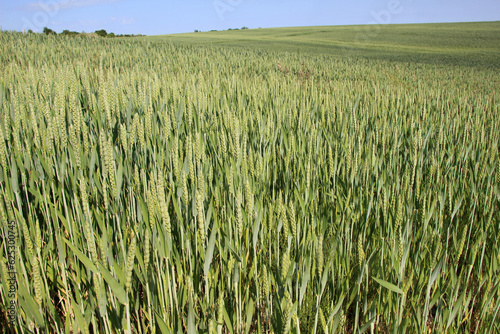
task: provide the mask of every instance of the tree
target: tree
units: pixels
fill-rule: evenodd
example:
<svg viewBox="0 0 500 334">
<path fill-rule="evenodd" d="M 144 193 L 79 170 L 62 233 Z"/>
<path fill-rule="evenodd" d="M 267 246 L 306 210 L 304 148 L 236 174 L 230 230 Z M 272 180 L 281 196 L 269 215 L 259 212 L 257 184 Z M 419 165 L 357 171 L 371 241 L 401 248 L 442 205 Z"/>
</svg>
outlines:
<svg viewBox="0 0 500 334">
<path fill-rule="evenodd" d="M 112 32 L 107 35 L 108 38 L 112 38 L 116 37 L 114 33 Z"/>
<path fill-rule="evenodd" d="M 50 34 L 57 35 L 57 33 L 51 29 L 47 27 L 44 27 L 43 29 L 43 33 L 47 35 L 52 35 Z"/>
<path fill-rule="evenodd" d="M 102 29 L 100 30 L 96 30 L 95 33 L 100 36 L 102 37 L 106 37 L 107 35 L 107 34 L 106 30 Z"/>
</svg>

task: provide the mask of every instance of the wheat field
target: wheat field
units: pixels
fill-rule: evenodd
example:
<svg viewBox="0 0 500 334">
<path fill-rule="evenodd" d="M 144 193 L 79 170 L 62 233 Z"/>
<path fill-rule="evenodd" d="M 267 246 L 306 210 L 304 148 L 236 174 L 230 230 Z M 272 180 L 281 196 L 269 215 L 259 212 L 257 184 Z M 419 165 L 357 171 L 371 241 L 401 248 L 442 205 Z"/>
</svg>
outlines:
<svg viewBox="0 0 500 334">
<path fill-rule="evenodd" d="M 500 84 L 498 69 L 317 55 L 212 46 L 195 46 L 127 39 L 108 40 L 0 32 L 0 215 L 2 230 L 0 242 L 0 332 L 35 333 L 432 333 L 500 332 L 500 281 Z M 16 272 L 14 293 L 9 275 Z M 16 305 L 12 318 L 9 305 Z"/>
</svg>

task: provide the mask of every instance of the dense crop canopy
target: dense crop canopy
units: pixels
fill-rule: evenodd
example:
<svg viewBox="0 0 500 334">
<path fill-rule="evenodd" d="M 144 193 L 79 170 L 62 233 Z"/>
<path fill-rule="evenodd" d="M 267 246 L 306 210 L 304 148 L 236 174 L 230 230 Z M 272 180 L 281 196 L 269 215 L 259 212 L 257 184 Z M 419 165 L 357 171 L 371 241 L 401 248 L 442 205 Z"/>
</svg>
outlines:
<svg viewBox="0 0 500 334">
<path fill-rule="evenodd" d="M 0 38 L 0 191 L 1 244 L 0 327 L 7 328 L 10 301 L 18 303 L 14 326 L 20 331 L 73 332 L 183 332 L 238 333 L 245 332 L 356 332 L 371 328 L 375 332 L 485 332 L 499 329 L 500 109 L 498 70 L 491 69 L 313 56 L 213 47 L 198 47 L 124 40 L 81 39 L 2 32 Z M 17 293 L 13 299 L 8 293 L 8 229 L 15 221 Z"/>
</svg>

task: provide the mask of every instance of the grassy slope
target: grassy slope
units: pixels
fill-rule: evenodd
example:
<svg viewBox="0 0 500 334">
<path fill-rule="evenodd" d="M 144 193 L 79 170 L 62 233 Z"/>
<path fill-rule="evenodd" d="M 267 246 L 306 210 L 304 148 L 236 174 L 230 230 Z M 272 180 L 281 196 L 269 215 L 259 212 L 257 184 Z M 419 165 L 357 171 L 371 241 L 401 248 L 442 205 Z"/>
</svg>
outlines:
<svg viewBox="0 0 500 334">
<path fill-rule="evenodd" d="M 403 25 L 342 26 L 305 27 L 239 30 L 166 35 L 146 37 L 152 41 L 168 41 L 174 43 L 197 45 L 219 45 L 237 47 L 248 47 L 265 51 L 272 51 L 297 52 L 301 54 L 331 55 L 345 57 L 351 56 L 404 62 L 409 61 L 416 62 L 464 65 L 500 68 L 500 22 L 482 22 L 478 23 L 409 24 Z"/>
</svg>

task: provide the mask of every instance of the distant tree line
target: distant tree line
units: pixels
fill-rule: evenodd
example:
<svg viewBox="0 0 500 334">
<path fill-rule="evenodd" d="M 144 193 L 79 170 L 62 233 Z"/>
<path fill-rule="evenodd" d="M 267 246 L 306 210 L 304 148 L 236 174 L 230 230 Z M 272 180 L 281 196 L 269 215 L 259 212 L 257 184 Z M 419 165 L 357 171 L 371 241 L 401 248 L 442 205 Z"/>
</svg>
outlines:
<svg viewBox="0 0 500 334">
<path fill-rule="evenodd" d="M 108 33 L 105 29 L 100 29 L 102 30 L 97 30 L 93 33 L 91 33 L 91 34 L 106 38 L 125 37 L 138 37 L 143 36 L 145 35 L 139 34 L 115 34 L 112 32 Z M 47 27 L 44 27 L 42 33 L 46 35 L 53 35 L 70 36 L 70 37 L 82 35 L 89 35 L 88 33 L 82 32 L 81 33 L 74 31 L 64 30 L 60 33 L 58 34 L 53 30 Z M 30 33 L 34 33 L 31 29 L 27 32 Z"/>
<path fill-rule="evenodd" d="M 240 28 L 228 28 L 227 30 L 229 31 L 236 30 L 240 30 Z M 245 30 L 249 29 L 249 28 L 245 26 L 241 28 L 241 30 Z M 193 31 L 196 33 L 201 32 L 203 31 L 197 29 Z M 217 30 L 210 30 L 210 32 L 215 32 L 219 30 Z"/>
</svg>

